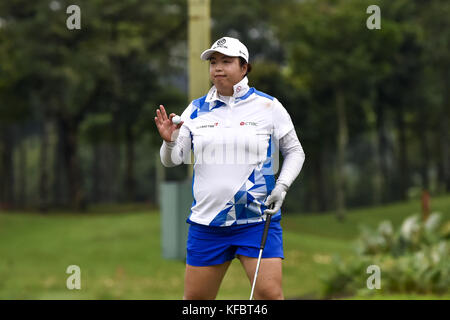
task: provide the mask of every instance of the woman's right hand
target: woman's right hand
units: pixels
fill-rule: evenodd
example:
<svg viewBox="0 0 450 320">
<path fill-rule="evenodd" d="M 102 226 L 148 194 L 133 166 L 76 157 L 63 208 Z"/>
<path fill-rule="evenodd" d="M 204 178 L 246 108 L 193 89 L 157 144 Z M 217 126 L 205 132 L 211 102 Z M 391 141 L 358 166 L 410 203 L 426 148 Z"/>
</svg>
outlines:
<svg viewBox="0 0 450 320">
<path fill-rule="evenodd" d="M 182 126 L 184 122 L 182 121 L 177 125 L 172 122 L 172 118 L 176 115 L 172 112 L 169 117 L 168 119 L 167 114 L 163 105 L 160 105 L 160 109 L 156 110 L 157 117 L 155 117 L 155 122 L 160 135 L 162 139 L 168 142 L 172 142 L 176 139 L 173 135 L 174 131 L 178 129 Z"/>
</svg>

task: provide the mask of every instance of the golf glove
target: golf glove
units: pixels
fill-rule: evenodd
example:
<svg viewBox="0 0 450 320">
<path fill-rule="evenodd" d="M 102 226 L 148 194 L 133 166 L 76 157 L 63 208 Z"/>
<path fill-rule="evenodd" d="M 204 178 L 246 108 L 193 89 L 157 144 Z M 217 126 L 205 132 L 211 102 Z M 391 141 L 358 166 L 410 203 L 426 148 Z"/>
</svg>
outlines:
<svg viewBox="0 0 450 320">
<path fill-rule="evenodd" d="M 282 184 L 276 184 L 275 188 L 273 189 L 271 193 L 267 198 L 264 204 L 266 206 L 269 208 L 271 204 L 275 204 L 274 205 L 273 209 L 269 209 L 264 210 L 265 215 L 266 214 L 275 214 L 281 207 L 287 192 L 287 187 Z"/>
</svg>

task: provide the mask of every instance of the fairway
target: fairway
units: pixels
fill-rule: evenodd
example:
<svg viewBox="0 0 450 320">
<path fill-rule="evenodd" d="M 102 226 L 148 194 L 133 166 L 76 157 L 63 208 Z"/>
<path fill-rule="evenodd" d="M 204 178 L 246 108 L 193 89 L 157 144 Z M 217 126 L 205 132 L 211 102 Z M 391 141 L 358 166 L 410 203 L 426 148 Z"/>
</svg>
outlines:
<svg viewBox="0 0 450 320">
<path fill-rule="evenodd" d="M 161 255 L 159 212 L 135 209 L 120 213 L 97 212 L 93 208 L 94 214 L 72 214 L 0 213 L 0 299 L 182 299 L 185 262 L 164 260 Z M 332 255 L 337 254 L 346 259 L 352 258 L 353 250 L 353 241 L 358 234 L 360 224 L 375 226 L 382 220 L 390 219 L 396 228 L 405 217 L 420 211 L 420 201 L 413 201 L 367 209 L 350 210 L 344 223 L 339 223 L 333 214 L 296 215 L 285 213 L 283 219 L 285 259 L 283 263 L 283 286 L 286 299 L 320 298 L 321 286 L 320 276 L 333 268 Z M 238 261 L 234 260 L 223 282 L 217 299 L 249 299 L 250 283 Z M 66 270 L 69 265 L 78 265 L 81 269 L 81 290 L 67 290 L 66 285 L 67 276 Z M 445 220 L 450 219 L 450 197 L 432 198 L 432 209 L 443 214 Z M 415 295 L 395 295 L 379 297 L 385 299 L 426 299 L 434 297 Z"/>
</svg>

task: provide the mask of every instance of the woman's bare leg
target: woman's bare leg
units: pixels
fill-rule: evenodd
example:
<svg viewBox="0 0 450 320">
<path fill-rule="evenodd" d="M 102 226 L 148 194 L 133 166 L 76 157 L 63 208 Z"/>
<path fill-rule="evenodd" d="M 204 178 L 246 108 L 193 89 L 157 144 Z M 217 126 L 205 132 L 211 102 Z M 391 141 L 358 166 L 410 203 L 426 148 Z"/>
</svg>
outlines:
<svg viewBox="0 0 450 320">
<path fill-rule="evenodd" d="M 220 285 L 227 270 L 231 262 L 230 260 L 222 264 L 213 266 L 197 267 L 186 264 L 185 283 L 183 300 L 212 300 L 216 298 Z"/>
<path fill-rule="evenodd" d="M 282 287 L 282 258 L 265 258 L 261 260 L 260 267 L 257 278 L 255 287 L 254 298 L 258 300 L 283 300 L 284 298 Z M 245 270 L 250 281 L 250 285 L 252 285 L 258 259 L 241 255 L 238 256 L 238 257 Z"/>
</svg>

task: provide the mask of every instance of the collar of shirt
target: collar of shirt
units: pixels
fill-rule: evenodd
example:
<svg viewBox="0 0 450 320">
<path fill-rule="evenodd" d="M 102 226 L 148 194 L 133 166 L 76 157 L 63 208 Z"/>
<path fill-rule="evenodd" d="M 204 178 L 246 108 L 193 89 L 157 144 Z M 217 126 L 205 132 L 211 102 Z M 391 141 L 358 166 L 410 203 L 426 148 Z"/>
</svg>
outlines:
<svg viewBox="0 0 450 320">
<path fill-rule="evenodd" d="M 248 82 L 248 78 L 245 76 L 242 80 L 233 86 L 233 93 L 232 97 L 235 99 L 239 98 L 245 95 L 249 89 Z M 219 96 L 219 94 L 215 86 L 213 86 L 209 91 L 206 98 L 206 102 L 210 103 L 210 105 L 210 109 L 213 104 L 211 104 L 211 102 L 218 100 L 224 102 Z"/>
</svg>

